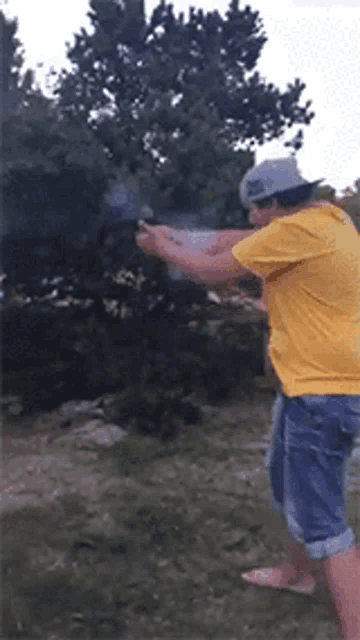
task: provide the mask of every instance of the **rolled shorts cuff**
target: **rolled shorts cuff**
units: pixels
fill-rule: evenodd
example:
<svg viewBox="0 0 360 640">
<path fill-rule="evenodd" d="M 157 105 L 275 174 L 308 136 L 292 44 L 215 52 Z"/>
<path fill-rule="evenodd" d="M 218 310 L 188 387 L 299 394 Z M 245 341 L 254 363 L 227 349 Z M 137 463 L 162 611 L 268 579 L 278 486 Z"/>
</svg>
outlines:
<svg viewBox="0 0 360 640">
<path fill-rule="evenodd" d="M 351 528 L 348 528 L 344 533 L 338 536 L 321 541 L 321 540 L 305 544 L 307 554 L 312 560 L 321 559 L 329 557 L 341 552 L 343 552 L 352 547 L 356 543 L 356 538 Z"/>
<path fill-rule="evenodd" d="M 360 396 L 306 396 L 290 398 L 279 392 L 275 400 L 272 413 L 272 430 L 270 442 L 265 459 L 265 466 L 269 474 L 270 496 L 273 510 L 281 514 L 286 521 L 289 535 L 306 549 L 307 555 L 314 560 L 320 560 L 346 551 L 356 544 L 354 532 L 346 523 L 346 493 L 349 488 L 352 464 L 351 455 L 354 446 L 356 434 L 360 432 Z"/>
</svg>

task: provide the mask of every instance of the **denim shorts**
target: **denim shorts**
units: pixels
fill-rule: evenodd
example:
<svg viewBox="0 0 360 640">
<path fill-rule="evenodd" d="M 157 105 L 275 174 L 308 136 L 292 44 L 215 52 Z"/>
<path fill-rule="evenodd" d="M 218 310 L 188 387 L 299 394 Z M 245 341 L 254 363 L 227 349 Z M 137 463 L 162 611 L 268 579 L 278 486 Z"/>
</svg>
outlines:
<svg viewBox="0 0 360 640">
<path fill-rule="evenodd" d="M 282 514 L 287 524 L 290 537 L 304 545 L 308 556 L 313 559 L 321 559 L 346 550 L 355 544 L 355 534 L 346 522 L 346 475 L 350 456 L 360 429 L 360 395 L 310 395 L 288 398 L 281 389 L 275 399 L 272 412 L 272 437 L 266 456 L 265 462 L 269 475 L 271 500 L 274 509 Z"/>
</svg>

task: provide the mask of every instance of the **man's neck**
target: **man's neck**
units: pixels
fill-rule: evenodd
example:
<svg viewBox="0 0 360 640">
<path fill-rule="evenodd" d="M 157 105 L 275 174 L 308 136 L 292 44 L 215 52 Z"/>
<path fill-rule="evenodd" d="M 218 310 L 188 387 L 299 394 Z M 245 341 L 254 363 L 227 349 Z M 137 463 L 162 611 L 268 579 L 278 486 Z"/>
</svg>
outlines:
<svg viewBox="0 0 360 640">
<path fill-rule="evenodd" d="M 322 207 L 331 205 L 331 203 L 324 201 L 315 201 L 307 204 L 292 208 L 292 209 L 283 210 L 283 212 L 279 209 L 279 213 L 271 216 L 271 221 L 276 219 L 290 216 L 302 211 L 312 208 Z"/>
<path fill-rule="evenodd" d="M 287 212 L 289 215 L 311 208 L 317 207 L 328 206 L 330 203 L 326 201 L 314 201 L 314 202 L 307 203 L 309 204 L 299 206 L 292 209 L 288 209 Z"/>
</svg>

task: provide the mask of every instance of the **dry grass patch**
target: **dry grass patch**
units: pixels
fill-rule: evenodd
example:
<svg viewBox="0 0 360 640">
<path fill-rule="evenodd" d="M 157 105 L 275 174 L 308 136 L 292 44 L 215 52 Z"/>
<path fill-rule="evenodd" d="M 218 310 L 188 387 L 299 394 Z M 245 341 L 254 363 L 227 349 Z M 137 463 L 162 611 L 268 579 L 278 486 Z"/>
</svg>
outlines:
<svg viewBox="0 0 360 640">
<path fill-rule="evenodd" d="M 185 427 L 175 442 L 164 444 L 136 435 L 129 435 L 109 450 L 97 449 L 97 457 L 84 464 L 75 450 L 68 454 L 73 467 L 58 471 L 57 482 L 62 484 L 58 497 L 42 506 L 2 513 L 3 628 L 4 636 L 61 640 L 72 638 L 98 638 L 124 640 L 206 640 L 270 640 L 337 639 L 335 624 L 329 621 L 325 610 L 311 599 L 291 594 L 251 590 L 242 583 L 239 573 L 258 565 L 270 565 L 279 561 L 286 532 L 284 524 L 270 509 L 265 470 L 242 479 L 236 473 L 263 467 L 264 453 L 261 449 L 244 449 L 245 445 L 257 441 L 267 432 L 270 418 L 271 399 L 260 396 L 252 403 L 232 401 L 197 427 Z"/>
</svg>

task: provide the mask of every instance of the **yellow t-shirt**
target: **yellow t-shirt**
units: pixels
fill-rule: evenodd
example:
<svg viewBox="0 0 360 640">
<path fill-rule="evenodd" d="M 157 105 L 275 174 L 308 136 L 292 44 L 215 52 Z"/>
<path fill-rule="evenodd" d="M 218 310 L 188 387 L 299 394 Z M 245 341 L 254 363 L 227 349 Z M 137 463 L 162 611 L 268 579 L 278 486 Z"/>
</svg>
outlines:
<svg viewBox="0 0 360 640">
<path fill-rule="evenodd" d="M 237 262 L 264 280 L 264 296 L 268 307 L 270 331 L 269 355 L 275 371 L 282 384 L 284 393 L 290 397 L 308 395 L 360 394 L 360 237 L 350 217 L 338 207 L 328 203 L 310 207 L 294 214 L 273 220 L 270 224 L 234 246 L 232 252 Z"/>
</svg>

